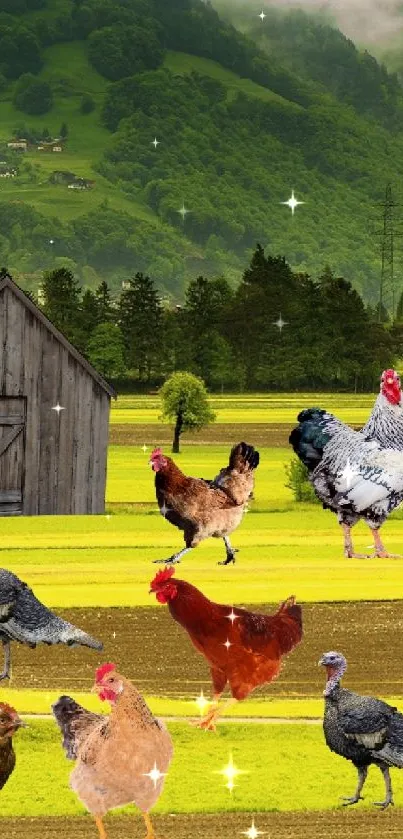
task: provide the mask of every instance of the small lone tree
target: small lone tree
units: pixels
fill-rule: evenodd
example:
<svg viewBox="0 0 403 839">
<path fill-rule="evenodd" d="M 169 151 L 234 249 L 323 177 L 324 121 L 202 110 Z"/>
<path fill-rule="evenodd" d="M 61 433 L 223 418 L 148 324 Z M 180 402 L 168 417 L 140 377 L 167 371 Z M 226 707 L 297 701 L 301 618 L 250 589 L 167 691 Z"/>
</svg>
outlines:
<svg viewBox="0 0 403 839">
<path fill-rule="evenodd" d="M 175 423 L 172 449 L 172 453 L 180 453 L 180 435 L 187 430 L 197 430 L 215 421 L 216 416 L 209 406 L 208 395 L 203 380 L 187 372 L 174 372 L 166 381 L 159 391 L 162 401 L 162 420 Z"/>
</svg>

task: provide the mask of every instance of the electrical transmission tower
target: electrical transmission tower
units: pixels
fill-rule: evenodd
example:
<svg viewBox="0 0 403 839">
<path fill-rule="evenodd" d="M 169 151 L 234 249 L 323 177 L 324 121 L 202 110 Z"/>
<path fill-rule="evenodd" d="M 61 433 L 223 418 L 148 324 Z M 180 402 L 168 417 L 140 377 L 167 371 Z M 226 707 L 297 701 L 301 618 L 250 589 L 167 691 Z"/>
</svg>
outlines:
<svg viewBox="0 0 403 839">
<path fill-rule="evenodd" d="M 386 187 L 384 200 L 379 204 L 382 210 L 381 229 L 375 233 L 380 239 L 381 263 L 381 272 L 379 292 L 379 310 L 378 317 L 381 322 L 383 314 L 386 310 L 391 316 L 393 322 L 396 312 L 396 294 L 394 264 L 395 238 L 403 234 L 396 229 L 396 215 L 395 210 L 399 205 L 394 201 L 392 193 L 392 185 L 389 183 Z"/>
</svg>

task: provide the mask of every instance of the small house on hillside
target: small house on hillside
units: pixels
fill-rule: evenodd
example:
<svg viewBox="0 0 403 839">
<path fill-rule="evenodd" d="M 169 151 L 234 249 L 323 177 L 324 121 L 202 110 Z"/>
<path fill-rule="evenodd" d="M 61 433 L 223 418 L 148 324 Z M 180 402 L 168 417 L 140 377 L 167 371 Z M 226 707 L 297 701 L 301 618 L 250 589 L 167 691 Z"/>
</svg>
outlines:
<svg viewBox="0 0 403 839">
<path fill-rule="evenodd" d="M 0 516 L 104 513 L 110 398 L 116 394 L 108 384 L 5 272 L 0 270 Z"/>
</svg>

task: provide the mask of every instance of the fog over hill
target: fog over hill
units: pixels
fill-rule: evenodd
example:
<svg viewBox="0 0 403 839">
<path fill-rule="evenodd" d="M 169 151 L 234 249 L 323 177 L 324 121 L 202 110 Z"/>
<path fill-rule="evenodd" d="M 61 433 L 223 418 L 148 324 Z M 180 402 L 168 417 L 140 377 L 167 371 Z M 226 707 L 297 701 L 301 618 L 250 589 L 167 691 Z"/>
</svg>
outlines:
<svg viewBox="0 0 403 839">
<path fill-rule="evenodd" d="M 282 0 L 230 0 L 244 6 L 249 6 L 256 14 L 266 7 L 281 8 L 302 8 L 306 11 L 314 11 L 323 13 L 328 21 L 334 23 L 348 36 L 359 43 L 369 45 L 386 44 L 390 39 L 395 37 L 397 32 L 403 30 L 403 3 L 399 0 L 324 0 Z M 217 5 L 221 5 L 218 0 Z"/>
</svg>

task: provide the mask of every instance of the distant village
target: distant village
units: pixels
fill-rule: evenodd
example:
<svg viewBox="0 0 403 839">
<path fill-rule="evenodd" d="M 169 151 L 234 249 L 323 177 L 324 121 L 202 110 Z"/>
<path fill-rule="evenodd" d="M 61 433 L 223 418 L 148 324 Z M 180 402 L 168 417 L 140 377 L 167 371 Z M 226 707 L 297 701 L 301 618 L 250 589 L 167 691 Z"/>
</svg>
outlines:
<svg viewBox="0 0 403 839">
<path fill-rule="evenodd" d="M 36 151 L 42 153 L 61 153 L 65 150 L 66 142 L 62 137 L 36 139 L 33 137 L 29 138 L 17 136 L 1 144 L 4 150 L 4 156 L 6 156 L 5 149 L 12 153 L 13 161 L 0 160 L 0 178 L 7 179 L 14 178 L 19 174 L 16 162 L 16 154 L 23 154 L 29 151 Z M 95 185 L 95 181 L 78 176 L 72 172 L 64 170 L 54 170 L 49 177 L 49 182 L 53 184 L 65 185 L 68 189 L 80 191 L 93 189 Z"/>
</svg>

